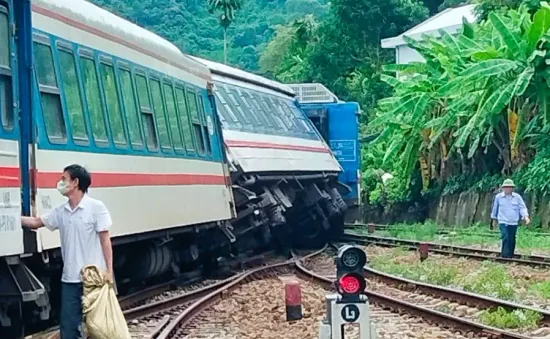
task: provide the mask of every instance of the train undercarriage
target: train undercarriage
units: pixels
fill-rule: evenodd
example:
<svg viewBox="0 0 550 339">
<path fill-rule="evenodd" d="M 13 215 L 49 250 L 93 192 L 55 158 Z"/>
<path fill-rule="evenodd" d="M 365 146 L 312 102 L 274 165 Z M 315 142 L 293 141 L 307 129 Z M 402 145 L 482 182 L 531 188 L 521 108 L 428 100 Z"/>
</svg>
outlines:
<svg viewBox="0 0 550 339">
<path fill-rule="evenodd" d="M 329 240 L 338 238 L 343 231 L 344 219 L 347 207 L 342 198 L 348 188 L 338 183 L 336 174 L 307 174 L 290 176 L 272 174 L 268 175 L 241 175 L 232 179 L 237 217 L 232 220 L 183 227 L 120 238 L 113 238 L 115 275 L 119 295 L 130 293 L 146 285 L 185 276 L 186 272 L 201 270 L 206 275 L 215 271 L 222 261 L 246 253 L 257 253 L 270 249 L 285 250 L 292 247 L 316 247 Z M 56 249 L 51 251 L 25 257 L 0 258 L 0 338 L 19 338 L 56 324 L 59 317 L 60 297 L 60 282 L 62 263 L 60 251 Z"/>
</svg>

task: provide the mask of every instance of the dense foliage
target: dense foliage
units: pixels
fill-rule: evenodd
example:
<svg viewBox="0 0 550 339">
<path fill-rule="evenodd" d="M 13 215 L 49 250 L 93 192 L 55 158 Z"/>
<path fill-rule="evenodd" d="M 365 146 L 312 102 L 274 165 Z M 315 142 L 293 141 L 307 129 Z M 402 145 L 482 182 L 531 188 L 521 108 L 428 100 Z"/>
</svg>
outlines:
<svg viewBox="0 0 550 339">
<path fill-rule="evenodd" d="M 220 12 L 209 13 L 208 0 L 90 0 L 90 1 L 162 36 L 175 44 L 187 53 L 217 61 L 223 62 L 224 29 L 220 24 Z M 274 34 L 278 25 L 284 25 L 307 14 L 311 14 L 321 17 L 326 13 L 328 0 L 243 0 L 241 9 L 234 14 L 234 20 L 227 30 L 228 40 L 228 63 L 252 71 L 258 71 L 260 55 Z"/>
<path fill-rule="evenodd" d="M 550 118 L 547 54 L 550 55 L 550 6 L 544 4 L 534 15 L 530 15 L 528 6 L 522 5 L 516 10 L 510 9 L 503 12 L 491 11 L 487 20 L 477 25 L 465 24 L 462 34 L 452 36 L 444 33 L 441 39 L 426 38 L 423 42 L 408 41 L 426 60 L 425 64 L 396 65 L 385 67 L 389 71 L 399 71 L 399 77 L 383 76 L 383 80 L 394 88 L 394 95 L 380 101 L 378 114 L 370 127 L 379 127 L 382 133 L 378 141 L 386 146 L 384 164 L 390 163 L 401 170 L 402 178 L 410 179 L 420 164 L 425 189 L 434 184 L 444 184 L 454 177 L 480 178 L 489 175 L 514 175 L 529 189 L 547 189 L 548 176 L 541 172 L 548 167 L 546 159 Z"/>
<path fill-rule="evenodd" d="M 541 192 L 550 187 L 550 147 L 546 147 L 549 121 L 546 54 L 550 47 L 548 34 L 549 9 L 535 0 L 385 0 L 243 0 L 240 10 L 231 13 L 231 26 L 220 25 L 220 12 L 209 13 L 209 4 L 234 0 L 91 0 L 96 3 L 168 39 L 188 53 L 223 62 L 224 26 L 228 30 L 228 63 L 286 82 L 322 82 L 342 99 L 359 101 L 362 111 L 362 135 L 383 134 L 374 142 L 364 146 L 362 151 L 364 190 L 371 202 L 417 200 L 428 194 L 454 193 L 468 189 L 488 190 L 498 184 L 504 176 L 512 176 L 525 188 Z M 464 26 L 464 31 L 457 36 L 444 35 L 441 39 L 429 39 L 423 42 L 410 41 L 411 46 L 419 50 L 428 62 L 423 64 L 383 67 L 394 62 L 394 51 L 380 48 L 380 39 L 398 35 L 441 10 L 466 3 L 477 3 L 478 24 Z M 387 171 L 394 176 L 384 185 L 381 178 Z"/>
</svg>

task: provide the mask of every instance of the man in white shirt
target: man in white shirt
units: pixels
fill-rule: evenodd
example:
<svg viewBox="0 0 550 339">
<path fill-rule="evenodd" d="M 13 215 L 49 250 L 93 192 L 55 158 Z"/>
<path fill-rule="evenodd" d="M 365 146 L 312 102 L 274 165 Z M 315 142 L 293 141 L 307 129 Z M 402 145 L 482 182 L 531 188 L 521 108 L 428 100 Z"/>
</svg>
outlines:
<svg viewBox="0 0 550 339">
<path fill-rule="evenodd" d="M 22 225 L 36 230 L 44 226 L 52 231 L 59 230 L 61 241 L 61 251 L 64 264 L 62 276 L 61 299 L 61 314 L 60 325 L 61 339 L 77 339 L 82 338 L 82 323 L 83 319 L 81 299 L 83 291 L 80 273 L 82 268 L 87 265 L 97 265 L 100 269 L 104 270 L 107 281 L 113 284 L 113 271 L 112 248 L 109 230 L 112 224 L 111 216 L 105 205 L 100 201 L 87 196 L 88 189 L 91 184 L 91 177 L 87 170 L 79 165 L 71 165 L 66 167 L 57 185 L 57 190 L 69 200 L 42 217 L 22 217 Z"/>
</svg>

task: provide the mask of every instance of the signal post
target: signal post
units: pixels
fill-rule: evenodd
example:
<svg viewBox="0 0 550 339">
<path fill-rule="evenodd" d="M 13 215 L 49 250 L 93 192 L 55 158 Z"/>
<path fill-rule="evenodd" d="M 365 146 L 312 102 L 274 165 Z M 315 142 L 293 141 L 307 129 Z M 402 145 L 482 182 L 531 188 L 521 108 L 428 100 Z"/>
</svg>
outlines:
<svg viewBox="0 0 550 339">
<path fill-rule="evenodd" d="M 360 339 L 376 339 L 376 333 L 374 325 L 370 322 L 370 314 L 368 298 L 364 292 L 366 287 L 366 281 L 364 277 L 364 266 L 367 260 L 366 254 L 361 248 L 354 246 L 346 245 L 339 249 L 336 260 L 337 272 L 335 285 L 338 293 L 334 294 L 330 294 L 326 296 L 327 308 L 327 316 L 320 326 L 319 339 L 345 339 L 344 332 L 344 325 L 349 324 L 359 324 Z"/>
</svg>

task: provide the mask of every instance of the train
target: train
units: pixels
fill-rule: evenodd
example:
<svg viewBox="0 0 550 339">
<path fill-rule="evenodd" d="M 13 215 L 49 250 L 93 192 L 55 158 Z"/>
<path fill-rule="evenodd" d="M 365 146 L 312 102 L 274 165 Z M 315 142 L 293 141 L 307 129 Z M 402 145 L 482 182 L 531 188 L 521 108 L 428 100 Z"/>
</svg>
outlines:
<svg viewBox="0 0 550 339">
<path fill-rule="evenodd" d="M 343 167 L 319 131 L 301 108 L 292 87 L 235 68 L 186 55 L 170 42 L 89 2 L 81 0 L 0 0 L 0 193 L 4 201 L 0 206 L 0 338 L 19 338 L 30 332 L 54 324 L 59 314 L 60 277 L 62 265 L 59 234 L 45 229 L 31 231 L 20 227 L 20 215 L 43 215 L 65 201 L 55 188 L 64 166 L 75 163 L 85 166 L 93 174 L 90 195 L 104 202 L 111 212 L 116 286 L 121 295 L 149 283 L 182 276 L 198 267 L 207 271 L 215 268 L 220 259 L 262 250 L 267 247 L 316 246 L 341 235 L 348 206 L 343 197 L 353 194 L 353 188 L 340 181 Z"/>
</svg>

